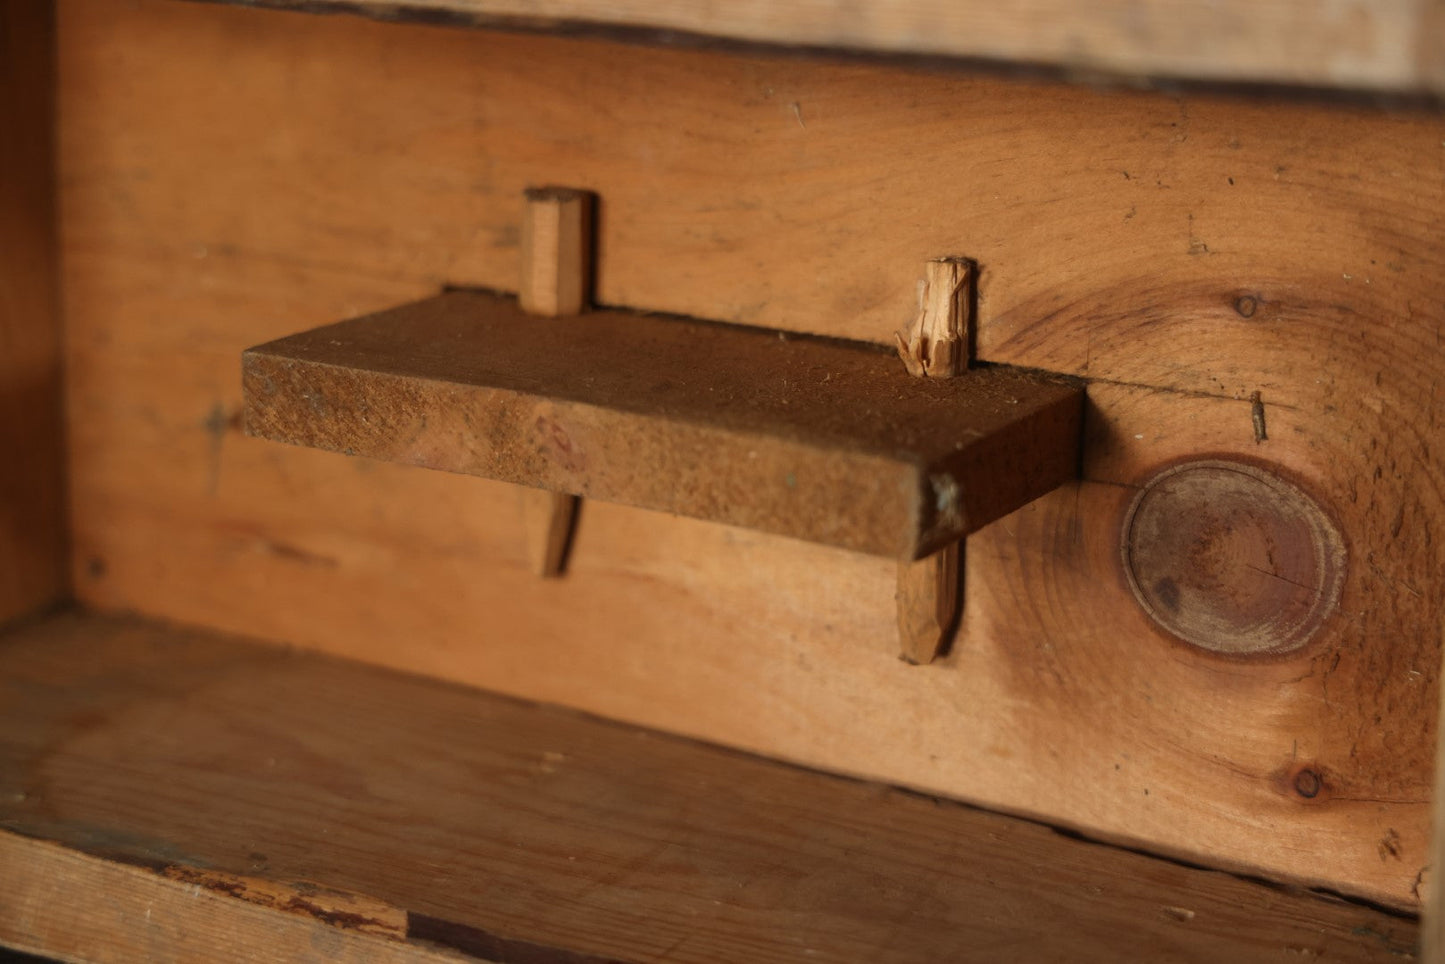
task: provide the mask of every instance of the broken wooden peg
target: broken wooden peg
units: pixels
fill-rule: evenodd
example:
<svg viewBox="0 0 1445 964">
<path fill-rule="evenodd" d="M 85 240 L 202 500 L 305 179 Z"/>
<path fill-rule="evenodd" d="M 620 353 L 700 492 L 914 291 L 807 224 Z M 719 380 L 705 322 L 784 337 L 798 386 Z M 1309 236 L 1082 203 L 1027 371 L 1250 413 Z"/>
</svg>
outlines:
<svg viewBox="0 0 1445 964">
<path fill-rule="evenodd" d="M 971 362 L 973 339 L 972 319 L 974 263 L 963 259 L 938 259 L 925 263 L 925 278 L 919 283 L 917 312 L 908 328 L 895 334 L 899 353 L 909 373 L 917 377 L 951 378 L 963 372 Z"/>
<path fill-rule="evenodd" d="M 591 278 L 591 194 L 568 188 L 545 187 L 526 190 L 521 236 L 519 304 L 528 314 L 552 318 L 579 314 L 588 308 Z M 529 557 L 535 572 L 544 578 L 561 575 L 580 500 L 571 494 L 529 488 L 524 494 L 524 519 L 529 547 Z"/>
<path fill-rule="evenodd" d="M 909 326 L 896 334 L 898 351 L 909 373 L 915 377 L 950 378 L 962 373 L 972 361 L 974 263 L 964 259 L 938 259 L 925 263 L 925 275 L 918 288 L 918 311 Z M 896 600 L 901 659 L 912 664 L 930 664 L 938 655 L 958 621 L 960 610 L 960 580 L 962 565 L 962 543 L 960 539 L 921 560 L 903 560 L 898 566 Z"/>
</svg>

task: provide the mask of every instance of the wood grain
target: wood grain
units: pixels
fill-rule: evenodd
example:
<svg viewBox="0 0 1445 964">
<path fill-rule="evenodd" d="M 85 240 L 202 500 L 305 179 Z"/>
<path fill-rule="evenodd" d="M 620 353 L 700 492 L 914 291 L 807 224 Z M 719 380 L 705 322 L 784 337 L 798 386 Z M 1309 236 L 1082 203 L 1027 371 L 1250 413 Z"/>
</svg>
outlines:
<svg viewBox="0 0 1445 964">
<path fill-rule="evenodd" d="M 862 345 L 612 310 L 559 318 L 529 317 L 515 300 L 486 293 L 455 291 L 378 314 L 315 329 L 249 349 L 242 356 L 246 430 L 258 438 L 489 478 L 719 522 L 907 560 L 918 558 L 985 526 L 1075 476 L 1083 394 L 1065 381 L 996 368 L 945 381 L 912 379 L 890 354 Z"/>
<path fill-rule="evenodd" d="M 53 959 L 142 964 L 175 964 L 247 958 L 298 961 L 337 961 L 346 964 L 434 964 L 479 959 L 424 947 L 414 942 L 393 942 L 320 919 L 274 910 L 234 895 L 239 879 L 198 871 L 161 873 L 0 830 L 0 940 L 7 946 Z M 297 903 L 309 904 L 309 894 Z"/>
<path fill-rule="evenodd" d="M 61 343 L 57 296 L 54 122 L 55 44 L 54 6 L 40 0 L 0 3 L 0 454 L 0 623 L 52 603 L 66 592 L 61 395 Z"/>
<path fill-rule="evenodd" d="M 660 4 L 646 0 L 258 0 L 226 0 L 286 8 L 357 11 L 389 19 L 413 17 L 537 30 L 620 27 L 671 35 L 677 31 L 751 42 L 951 56 L 1056 66 L 1090 75 L 1098 73 L 1396 90 L 1441 89 L 1441 46 L 1434 3 L 1399 0 L 1337 4 L 1320 0 L 1208 3 L 1036 0 L 1003 4 L 938 0 L 875 0 L 867 3 L 827 0 L 782 4 L 759 2 L 721 4 L 704 0 Z"/>
<path fill-rule="evenodd" d="M 1430 111 L 1070 88 L 957 73 L 645 48 L 172 3 L 63 0 L 61 61 L 63 216 L 76 581 L 86 600 L 281 639 L 1008 809 L 1139 846 L 1414 907 L 1428 836 L 1445 539 L 1438 389 L 1445 308 L 1445 120 Z M 891 561 L 603 504 L 590 505 L 563 583 L 531 576 L 515 489 L 484 481 L 275 446 L 240 436 L 237 355 L 250 344 L 430 295 L 445 284 L 515 286 L 519 193 L 530 183 L 570 183 L 599 192 L 598 301 L 887 344 L 914 312 L 918 264 L 945 251 L 979 260 L 979 357 L 1089 378 L 1085 480 L 969 538 L 961 645 L 925 672 L 899 664 Z M 1121 526 L 1138 487 L 1172 464 L 1204 457 L 1253 461 L 1301 489 L 1335 521 L 1349 555 L 1338 607 L 1302 651 L 1242 662 L 1182 644 L 1140 611 L 1122 569 Z M 1268 438 L 1256 441 L 1256 391 Z"/>
<path fill-rule="evenodd" d="M 1007 962 L 1012 961 L 1391 961 L 1413 954 L 1416 923 L 1375 909 L 1168 862 L 1058 834 L 1047 827 L 870 784 L 832 777 L 638 729 L 353 664 L 130 619 L 65 616 L 0 640 L 0 828 L 0 939 L 38 952 L 115 961 L 219 959 L 242 947 L 256 959 L 441 960 L 474 953 L 498 961 L 718 964 L 725 961 Z"/>
</svg>

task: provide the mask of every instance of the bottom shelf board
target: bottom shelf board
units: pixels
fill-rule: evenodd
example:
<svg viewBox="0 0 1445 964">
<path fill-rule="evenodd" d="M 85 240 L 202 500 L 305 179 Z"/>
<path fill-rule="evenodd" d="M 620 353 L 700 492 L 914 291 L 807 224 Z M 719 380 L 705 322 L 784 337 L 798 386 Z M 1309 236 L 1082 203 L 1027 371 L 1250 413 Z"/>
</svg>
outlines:
<svg viewBox="0 0 1445 964">
<path fill-rule="evenodd" d="M 1396 961 L 1414 956 L 1418 923 L 1383 911 L 1080 840 L 1035 823 L 429 680 L 217 634 L 124 618 L 65 613 L 0 636 L 0 944 L 70 960 L 142 961 L 256 959 L 372 961 L 484 960 L 507 964 L 775 961 Z"/>
</svg>

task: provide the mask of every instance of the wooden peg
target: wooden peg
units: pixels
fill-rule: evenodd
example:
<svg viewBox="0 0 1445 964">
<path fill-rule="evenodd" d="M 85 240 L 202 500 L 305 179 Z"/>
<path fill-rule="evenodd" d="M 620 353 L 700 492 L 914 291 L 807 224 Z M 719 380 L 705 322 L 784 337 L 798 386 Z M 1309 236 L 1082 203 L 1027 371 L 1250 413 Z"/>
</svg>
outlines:
<svg viewBox="0 0 1445 964">
<path fill-rule="evenodd" d="M 528 189 L 521 235 L 521 272 L 519 299 L 522 308 L 529 313 L 549 317 L 579 314 L 588 306 L 591 269 L 591 195 L 586 192 L 567 188 L 545 187 Z"/>
<path fill-rule="evenodd" d="M 934 660 L 954 627 L 959 613 L 958 591 L 961 560 L 961 542 L 955 542 L 937 552 L 918 561 L 899 563 L 897 573 L 897 614 L 901 659 L 912 664 L 928 664 Z"/>
<path fill-rule="evenodd" d="M 581 314 L 588 306 L 591 277 L 591 222 L 592 196 L 587 192 L 566 188 L 548 187 L 527 189 L 521 236 L 519 303 L 527 313 L 549 317 Z M 543 578 L 561 575 L 580 500 L 572 495 L 530 488 L 523 493 L 523 513 L 532 569 Z"/>
<path fill-rule="evenodd" d="M 939 259 L 925 263 L 925 278 L 919 283 L 917 313 L 907 328 L 896 333 L 899 354 L 910 374 L 919 377 L 949 378 L 959 374 L 971 364 L 973 335 L 971 314 L 973 299 L 974 264 L 964 259 Z"/>
<path fill-rule="evenodd" d="M 963 373 L 972 361 L 974 263 L 964 259 L 938 259 L 925 263 L 925 275 L 918 289 L 918 311 L 907 328 L 896 335 L 900 355 L 909 373 L 917 377 L 948 378 Z M 921 560 L 899 562 L 897 577 L 897 617 L 901 658 L 912 664 L 928 664 L 935 659 L 958 622 L 960 610 L 959 586 L 962 563 L 962 542 L 956 542 Z"/>
</svg>

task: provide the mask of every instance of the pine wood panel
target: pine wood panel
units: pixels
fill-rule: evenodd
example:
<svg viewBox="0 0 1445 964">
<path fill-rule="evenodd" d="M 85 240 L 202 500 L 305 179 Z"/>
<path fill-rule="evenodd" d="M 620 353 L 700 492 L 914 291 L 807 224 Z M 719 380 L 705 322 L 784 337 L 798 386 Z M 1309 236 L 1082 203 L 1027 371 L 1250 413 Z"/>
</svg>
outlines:
<svg viewBox="0 0 1445 964">
<path fill-rule="evenodd" d="M 719 55 L 176 4 L 67 1 L 62 8 L 63 175 L 76 575 L 84 599 L 283 639 L 1019 811 L 1172 853 L 1414 906 L 1428 833 L 1443 541 L 1437 413 L 1445 124 L 1433 113 L 1088 90 L 892 68 Z M 240 350 L 274 337 L 427 295 L 445 283 L 514 286 L 520 190 L 536 183 L 567 183 L 599 192 L 599 301 L 887 343 L 914 312 L 917 266 L 943 254 L 979 259 L 979 356 L 1083 376 L 1090 381 L 1083 484 L 1059 492 L 969 539 L 963 626 L 951 654 L 925 669 L 896 660 L 893 566 L 861 556 L 623 508 L 585 505 L 566 580 L 544 583 L 530 576 L 518 493 L 510 487 L 273 446 L 238 437 Z M 1139 485 L 1178 460 L 1223 457 L 1262 464 L 1319 507 L 1341 534 L 1349 559 L 1336 607 L 1305 650 L 1242 662 L 1179 645 L 1141 612 L 1121 568 L 1121 527 Z"/>
<path fill-rule="evenodd" d="M 60 362 L 61 344 L 56 297 L 55 157 L 54 146 L 54 7 L 44 0 L 20 0 L 0 4 L 0 453 L 0 623 L 55 601 L 65 590 L 66 552 L 64 536 Z"/>
<path fill-rule="evenodd" d="M 1375 909 L 1185 866 L 1067 837 L 1046 827 L 867 783 L 845 780 L 633 728 L 349 663 L 131 619 L 65 616 L 0 641 L 0 828 L 0 939 L 46 953 L 113 961 L 202 960 L 244 953 L 253 959 L 443 960 L 447 949 L 497 960 L 595 964 L 608 960 L 713 964 L 726 961 L 1199 961 L 1394 960 L 1413 952 L 1417 923 Z"/>
<path fill-rule="evenodd" d="M 744 41 L 977 58 L 1059 66 L 1074 71 L 1205 79 L 1412 90 L 1440 88 L 1444 79 L 1438 5 L 1425 0 L 1332 3 L 1321 0 L 1209 3 L 1034 0 L 1004 4 L 942 0 L 898 0 L 719 3 L 709 0 L 661 3 L 649 0 L 260 0 L 261 5 L 286 8 L 357 11 L 385 18 L 410 18 L 535 29 L 630 28 L 648 33 L 680 31 Z"/>
</svg>

